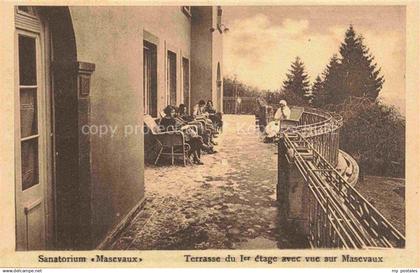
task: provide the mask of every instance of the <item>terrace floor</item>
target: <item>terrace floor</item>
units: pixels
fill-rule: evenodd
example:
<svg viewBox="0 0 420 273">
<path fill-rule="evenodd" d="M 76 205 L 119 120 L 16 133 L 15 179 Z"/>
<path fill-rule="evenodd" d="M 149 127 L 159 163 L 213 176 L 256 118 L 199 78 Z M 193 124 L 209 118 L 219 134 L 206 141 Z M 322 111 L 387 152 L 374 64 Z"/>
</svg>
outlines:
<svg viewBox="0 0 420 273">
<path fill-rule="evenodd" d="M 291 248 L 307 247 L 304 241 L 282 230 L 276 202 L 277 163 L 276 146 L 262 143 L 259 132 L 255 128 L 255 117 L 246 115 L 240 116 L 224 115 L 224 130 L 216 140 L 220 144 L 216 147 L 218 154 L 202 156 L 203 166 L 147 166 L 145 170 L 145 179 L 146 201 L 143 209 L 138 213 L 130 224 L 111 245 L 110 249 L 120 250 L 131 249 L 147 250 L 158 249 L 258 249 Z"/>
</svg>

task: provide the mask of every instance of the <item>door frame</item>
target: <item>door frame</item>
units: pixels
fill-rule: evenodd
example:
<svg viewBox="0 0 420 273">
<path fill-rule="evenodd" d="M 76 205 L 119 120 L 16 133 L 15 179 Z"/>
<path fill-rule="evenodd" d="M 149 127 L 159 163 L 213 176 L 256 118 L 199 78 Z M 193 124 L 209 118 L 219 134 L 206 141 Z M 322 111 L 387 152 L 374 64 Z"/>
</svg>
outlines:
<svg viewBox="0 0 420 273">
<path fill-rule="evenodd" d="M 89 88 L 81 88 L 91 84 L 83 84 L 90 80 L 90 76 L 95 68 L 94 64 L 78 62 L 77 55 L 76 35 L 73 26 L 70 8 L 66 6 L 28 6 L 36 12 L 37 16 L 15 16 L 16 28 L 27 28 L 31 31 L 38 32 L 42 35 L 40 42 L 43 47 L 42 56 L 45 76 L 43 77 L 46 95 L 45 119 L 48 136 L 47 156 L 48 184 L 44 189 L 45 198 L 46 232 L 46 249 L 90 249 L 92 245 L 91 233 L 92 229 L 90 222 L 92 218 L 89 199 L 91 183 L 90 148 L 90 139 L 81 133 L 81 128 L 85 123 L 89 123 L 90 109 Z M 21 130 L 15 126 L 15 138 Z M 15 90 L 15 107 L 19 102 Z M 35 23 L 35 28 L 30 22 Z M 83 189 L 78 188 L 83 184 Z"/>
<path fill-rule="evenodd" d="M 43 248 L 50 248 L 53 240 L 53 218 L 54 218 L 52 197 L 53 177 L 52 140 L 52 112 L 49 64 L 50 48 L 49 50 L 50 40 L 48 25 L 44 23 L 37 9 L 33 8 L 35 15 L 25 13 L 19 10 L 15 7 L 15 54 L 15 90 L 14 102 L 15 114 L 15 118 L 19 126 L 15 126 L 15 166 L 16 174 L 15 178 L 16 234 L 16 249 L 28 249 L 29 244 L 27 226 L 24 238 L 21 238 L 22 234 L 18 233 L 17 223 L 20 221 L 19 217 L 26 217 L 30 209 L 42 205 L 43 207 L 43 232 L 44 236 L 42 244 Z M 19 36 L 27 36 L 35 39 L 37 79 L 37 95 L 38 159 L 39 184 L 33 186 L 25 190 L 27 195 L 42 195 L 35 203 L 28 204 L 25 208 L 25 212 L 19 211 L 23 208 L 21 202 L 25 202 L 22 189 L 21 164 L 21 143 L 20 94 L 19 69 Z"/>
</svg>

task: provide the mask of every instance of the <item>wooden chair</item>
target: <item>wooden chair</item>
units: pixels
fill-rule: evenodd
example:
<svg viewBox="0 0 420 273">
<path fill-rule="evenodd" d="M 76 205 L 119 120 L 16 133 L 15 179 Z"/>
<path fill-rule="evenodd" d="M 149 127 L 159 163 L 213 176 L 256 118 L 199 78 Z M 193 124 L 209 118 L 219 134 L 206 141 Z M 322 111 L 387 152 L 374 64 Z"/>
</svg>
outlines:
<svg viewBox="0 0 420 273">
<path fill-rule="evenodd" d="M 176 156 L 181 156 L 185 167 L 187 160 L 189 161 L 187 154 L 190 149 L 190 145 L 185 142 L 185 137 L 183 131 L 174 131 L 162 132 L 159 127 L 156 123 L 154 119 L 149 115 L 144 115 L 144 124 L 146 125 L 147 129 L 145 133 L 150 133 L 154 137 L 157 142 L 159 146 L 158 152 L 154 164 L 156 165 L 162 156 L 170 156 L 172 165 L 174 165 L 174 161 Z"/>
</svg>

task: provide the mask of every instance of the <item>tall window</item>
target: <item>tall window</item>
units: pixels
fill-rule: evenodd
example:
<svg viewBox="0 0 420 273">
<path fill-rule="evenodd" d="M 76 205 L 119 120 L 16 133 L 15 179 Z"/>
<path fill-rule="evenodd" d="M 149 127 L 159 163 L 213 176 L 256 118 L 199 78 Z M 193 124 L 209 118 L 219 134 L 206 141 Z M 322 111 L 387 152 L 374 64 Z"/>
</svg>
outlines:
<svg viewBox="0 0 420 273">
<path fill-rule="evenodd" d="M 157 62 L 156 45 L 153 44 L 146 41 L 144 41 L 143 54 L 144 61 L 143 72 L 143 84 L 144 96 L 143 100 L 144 106 L 144 113 L 156 117 L 157 115 Z"/>
<path fill-rule="evenodd" d="M 20 115 L 21 137 L 21 164 L 22 186 L 23 191 L 39 183 L 39 166 L 38 155 L 39 145 L 38 120 L 39 98 L 38 100 L 39 86 L 37 68 L 37 62 L 39 51 L 37 43 L 38 37 L 18 34 L 19 66 L 19 81 L 20 103 Z"/>
<path fill-rule="evenodd" d="M 177 93 L 176 84 L 177 86 L 176 78 L 177 80 L 176 74 L 177 76 L 176 65 L 176 54 L 170 51 L 168 51 L 167 58 L 167 103 L 170 105 L 176 106 Z"/>
<path fill-rule="evenodd" d="M 187 107 L 187 109 L 190 109 L 190 79 L 189 60 L 186 58 L 182 58 L 182 62 L 183 78 L 183 102 Z"/>
</svg>

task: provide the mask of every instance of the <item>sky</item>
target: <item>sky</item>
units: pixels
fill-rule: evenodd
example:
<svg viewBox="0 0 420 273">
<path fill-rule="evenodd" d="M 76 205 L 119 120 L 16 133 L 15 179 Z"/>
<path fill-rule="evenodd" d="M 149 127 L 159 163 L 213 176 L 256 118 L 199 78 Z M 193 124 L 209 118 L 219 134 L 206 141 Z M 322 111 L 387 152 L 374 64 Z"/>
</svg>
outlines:
<svg viewBox="0 0 420 273">
<path fill-rule="evenodd" d="M 224 6 L 223 11 L 223 23 L 230 29 L 223 38 L 224 70 L 224 75 L 236 75 L 238 79 L 247 84 L 263 89 L 275 90 L 280 88 L 292 61 L 298 56 L 302 59 L 312 82 L 315 78 L 323 72 L 333 54 L 339 54 L 339 47 L 344 38 L 345 30 L 352 24 L 357 34 L 363 35 L 365 44 L 369 49 L 386 80 L 379 95 L 383 101 L 396 106 L 404 114 L 405 106 L 405 8 L 401 6 Z"/>
</svg>

